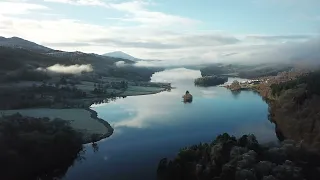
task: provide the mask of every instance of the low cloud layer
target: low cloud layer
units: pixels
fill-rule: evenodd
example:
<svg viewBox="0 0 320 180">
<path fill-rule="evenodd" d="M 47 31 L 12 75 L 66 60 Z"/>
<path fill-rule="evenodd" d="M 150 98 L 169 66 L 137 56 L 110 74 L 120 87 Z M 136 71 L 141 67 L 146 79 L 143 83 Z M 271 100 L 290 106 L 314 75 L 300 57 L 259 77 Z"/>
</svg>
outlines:
<svg viewBox="0 0 320 180">
<path fill-rule="evenodd" d="M 248 19 L 241 16 L 236 22 L 233 18 L 228 17 L 228 13 L 218 19 L 213 16 L 209 19 L 193 19 L 194 17 L 185 17 L 167 12 L 160 12 L 159 6 L 162 2 L 158 4 L 151 1 L 132 1 L 128 0 L 120 1 L 88 0 L 48 0 L 42 1 L 26 0 L 1 0 L 0 5 L 0 36 L 10 37 L 17 36 L 56 49 L 67 51 L 79 51 L 90 53 L 104 54 L 108 52 L 123 51 L 140 59 L 158 59 L 164 61 L 139 61 L 135 66 L 168 66 L 191 65 L 214 63 L 240 63 L 285 62 L 319 63 L 320 51 L 319 30 L 319 14 L 308 14 L 301 21 L 299 14 L 293 19 L 288 19 L 289 23 L 280 18 L 271 22 L 270 31 L 266 28 L 262 28 L 250 21 L 244 22 Z M 253 5 L 254 11 L 258 8 L 266 9 L 265 7 L 279 11 L 291 4 L 292 0 L 272 1 L 250 1 L 249 6 Z M 90 17 L 82 18 L 75 13 L 65 14 L 59 9 L 63 7 L 73 9 L 77 12 L 84 10 L 92 13 Z M 294 13 L 302 11 L 309 12 L 308 8 L 314 9 L 320 1 L 312 0 L 306 0 L 310 3 L 312 1 L 313 5 L 306 3 L 298 2 L 300 10 Z M 250 20 L 265 20 L 262 13 Z M 286 25 L 297 24 L 297 28 L 286 29 Z M 121 67 L 126 66 L 124 62 L 119 62 L 114 65 Z M 72 32 L 65 31 L 72 28 Z M 210 13 L 206 11 L 202 14 Z"/>
<path fill-rule="evenodd" d="M 269 42 L 252 44 L 248 44 L 244 42 L 226 46 L 221 46 L 213 47 L 206 49 L 201 48 L 189 49 L 181 49 L 177 51 L 173 50 L 171 53 L 172 57 L 176 57 L 180 54 L 184 54 L 184 57 L 173 59 L 167 61 L 151 62 L 137 62 L 136 66 L 167 66 L 190 65 L 196 65 L 212 63 L 251 63 L 255 64 L 260 63 L 294 63 L 310 65 L 316 64 L 320 64 L 320 37 L 313 37 L 305 40 L 293 41 L 278 43 Z M 198 51 L 198 54 L 194 54 L 194 51 Z M 273 36 L 272 41 L 276 38 Z M 278 38 L 282 39 L 285 37 L 280 37 Z M 164 56 L 166 55 L 162 53 Z"/>
<path fill-rule="evenodd" d="M 115 62 L 115 65 L 118 67 L 125 67 L 129 65 L 130 64 L 125 63 L 127 62 L 121 61 L 117 61 L 119 62 Z"/>
<path fill-rule="evenodd" d="M 90 64 L 83 65 L 85 64 L 79 65 L 79 64 L 67 66 L 58 64 L 55 64 L 55 65 L 47 67 L 46 69 L 38 68 L 38 70 L 45 71 L 53 72 L 53 73 L 70 74 L 81 74 L 83 72 L 90 72 L 94 70 Z"/>
</svg>

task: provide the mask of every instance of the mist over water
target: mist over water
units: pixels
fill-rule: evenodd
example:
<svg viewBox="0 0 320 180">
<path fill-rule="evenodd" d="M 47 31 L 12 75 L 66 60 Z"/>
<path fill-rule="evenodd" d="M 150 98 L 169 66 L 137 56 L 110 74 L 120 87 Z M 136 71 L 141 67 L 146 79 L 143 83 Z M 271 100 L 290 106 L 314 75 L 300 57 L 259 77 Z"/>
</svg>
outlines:
<svg viewBox="0 0 320 180">
<path fill-rule="evenodd" d="M 218 134 L 226 132 L 236 136 L 251 133 L 255 134 L 260 142 L 266 142 L 275 141 L 276 137 L 274 127 L 267 119 L 268 111 L 268 106 L 257 94 L 247 91 L 235 94 L 222 87 L 211 87 L 207 88 L 195 87 L 193 83 L 194 79 L 200 76 L 200 71 L 180 68 L 159 72 L 153 75 L 152 81 L 157 82 L 172 82 L 172 86 L 177 87 L 169 92 L 163 92 L 158 94 L 141 96 L 128 97 L 124 99 L 120 99 L 110 103 L 92 107 L 97 112 L 99 117 L 109 122 L 114 128 L 114 134 L 108 138 L 98 142 L 99 151 L 94 153 L 90 144 L 86 149 L 85 160 L 77 163 L 69 169 L 65 179 L 70 180 L 84 179 L 101 180 L 109 179 L 116 180 L 127 180 L 156 179 L 156 171 L 159 160 L 164 157 L 173 158 L 178 152 L 180 148 L 203 142 L 209 142 L 215 138 Z M 188 89 L 195 99 L 189 104 L 184 104 L 181 97 Z M 235 80 L 230 77 L 230 81 Z"/>
</svg>

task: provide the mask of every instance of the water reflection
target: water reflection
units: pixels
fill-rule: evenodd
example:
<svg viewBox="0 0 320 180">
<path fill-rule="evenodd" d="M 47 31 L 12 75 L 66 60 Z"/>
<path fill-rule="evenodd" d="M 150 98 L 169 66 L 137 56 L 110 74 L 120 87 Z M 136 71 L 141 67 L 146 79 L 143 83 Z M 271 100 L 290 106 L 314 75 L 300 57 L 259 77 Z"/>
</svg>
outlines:
<svg viewBox="0 0 320 180">
<path fill-rule="evenodd" d="M 242 91 L 231 91 L 232 94 L 235 99 L 237 99 L 239 96 L 241 92 Z"/>
<path fill-rule="evenodd" d="M 193 100 L 191 99 L 186 99 L 182 101 L 186 104 L 192 103 Z"/>
<path fill-rule="evenodd" d="M 93 102 L 92 107 L 99 105 L 108 103 L 113 102 L 119 99 L 123 98 L 123 99 L 127 97 L 128 96 L 124 96 L 120 97 L 113 97 L 97 99 L 97 100 Z"/>
<path fill-rule="evenodd" d="M 95 154 L 96 153 L 99 151 L 99 147 L 97 143 L 95 142 L 91 144 L 91 145 Z"/>
<path fill-rule="evenodd" d="M 165 70 L 167 71 L 158 72 L 153 75 L 151 79 L 152 82 L 167 82 L 174 83 L 193 80 L 199 77 L 201 77 L 201 72 L 198 70 L 192 70 L 184 68 L 174 68 L 176 69 Z"/>
<path fill-rule="evenodd" d="M 173 87 L 177 87 L 169 92 L 164 92 L 152 95 L 129 97 L 93 106 L 93 109 L 97 111 L 99 117 L 108 121 L 114 128 L 114 134 L 110 137 L 102 141 L 98 142 L 99 147 L 95 154 L 91 147 L 86 155 L 87 161 L 71 168 L 67 175 L 66 179 L 74 180 L 79 179 L 87 179 L 98 180 L 103 179 L 126 180 L 155 179 L 155 173 L 159 160 L 163 157 L 173 157 L 181 147 L 184 147 L 201 142 L 209 142 L 218 134 L 226 132 L 238 136 L 245 134 L 252 133 L 256 134 L 259 141 L 264 142 L 277 140 L 274 131 L 274 126 L 267 120 L 268 110 L 267 104 L 256 94 L 249 91 L 245 91 L 235 95 L 232 95 L 229 90 L 222 87 L 211 87 L 203 88 L 194 86 L 193 80 L 200 76 L 200 71 L 190 70 L 179 68 L 157 73 L 152 77 L 152 81 L 157 82 L 171 82 Z M 184 93 L 188 90 L 193 94 L 193 103 L 182 103 L 181 97 Z M 230 79 L 231 82 L 236 79 Z"/>
</svg>

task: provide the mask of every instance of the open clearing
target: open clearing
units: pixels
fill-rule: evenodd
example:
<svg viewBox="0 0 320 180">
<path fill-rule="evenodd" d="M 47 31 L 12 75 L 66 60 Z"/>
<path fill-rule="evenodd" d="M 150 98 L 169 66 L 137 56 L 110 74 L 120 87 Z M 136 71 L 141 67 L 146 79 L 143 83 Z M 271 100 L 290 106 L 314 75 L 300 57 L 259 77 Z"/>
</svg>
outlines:
<svg viewBox="0 0 320 180">
<path fill-rule="evenodd" d="M 102 123 L 95 119 L 91 117 L 91 112 L 88 111 L 84 109 L 58 109 L 40 108 L 37 108 L 33 109 L 29 109 L 7 110 L 0 110 L 0 113 L 4 115 L 11 115 L 16 113 L 20 113 L 23 116 L 34 117 L 38 118 L 43 117 L 47 117 L 51 119 L 58 118 L 70 121 L 71 125 L 74 129 L 83 133 L 87 135 L 94 134 L 107 134 L 108 132 L 108 128 L 103 125 Z"/>
<path fill-rule="evenodd" d="M 127 90 L 120 95 L 125 96 L 133 96 L 140 95 L 153 94 L 158 93 L 164 90 L 166 88 L 152 87 L 135 86 L 129 86 Z"/>
</svg>

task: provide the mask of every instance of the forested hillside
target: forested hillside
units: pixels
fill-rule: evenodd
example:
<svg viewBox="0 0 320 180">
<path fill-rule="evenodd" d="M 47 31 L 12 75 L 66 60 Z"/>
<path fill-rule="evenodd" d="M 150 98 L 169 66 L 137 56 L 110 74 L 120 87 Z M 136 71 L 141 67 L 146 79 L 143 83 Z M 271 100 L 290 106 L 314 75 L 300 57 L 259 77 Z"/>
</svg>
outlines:
<svg viewBox="0 0 320 180">
<path fill-rule="evenodd" d="M 270 102 L 271 112 L 271 118 L 277 125 L 282 132 L 285 137 L 298 141 L 302 141 L 306 145 L 319 150 L 320 148 L 320 95 L 320 71 L 316 71 L 306 75 L 290 81 L 272 85 L 271 90 L 272 96 L 275 96 L 274 100 Z"/>
</svg>

